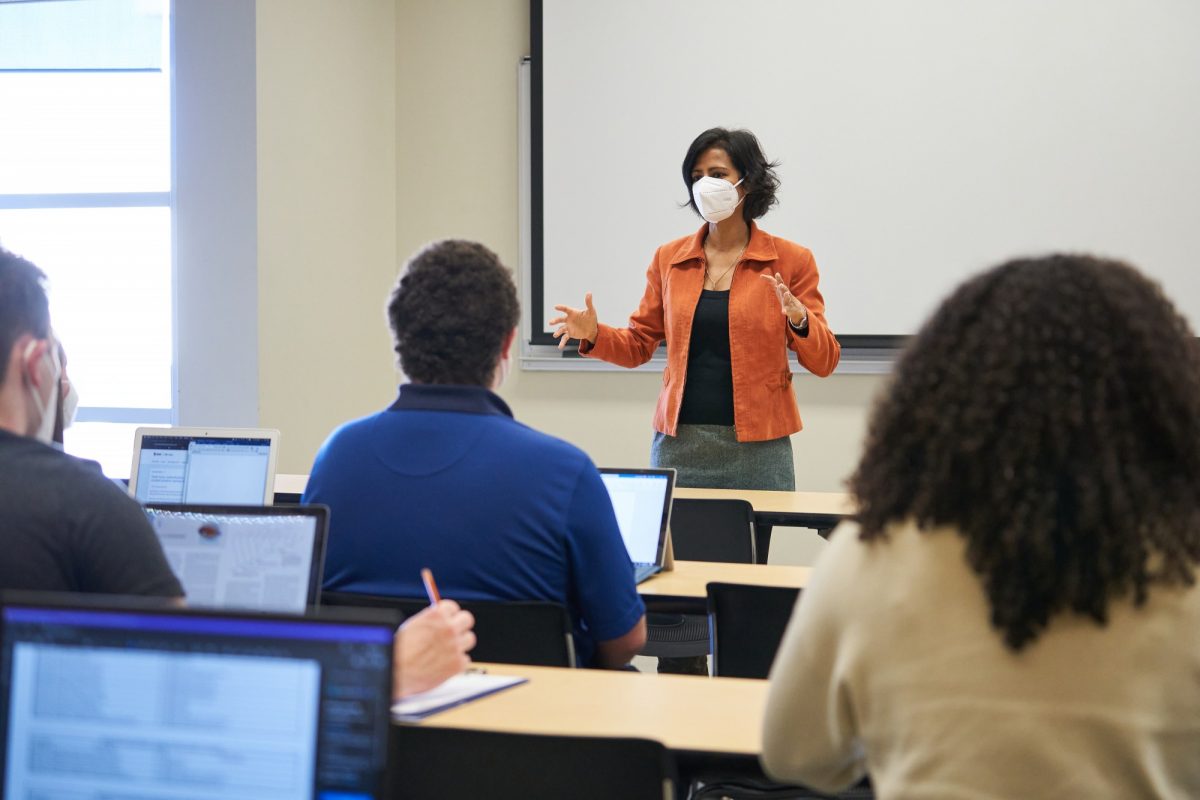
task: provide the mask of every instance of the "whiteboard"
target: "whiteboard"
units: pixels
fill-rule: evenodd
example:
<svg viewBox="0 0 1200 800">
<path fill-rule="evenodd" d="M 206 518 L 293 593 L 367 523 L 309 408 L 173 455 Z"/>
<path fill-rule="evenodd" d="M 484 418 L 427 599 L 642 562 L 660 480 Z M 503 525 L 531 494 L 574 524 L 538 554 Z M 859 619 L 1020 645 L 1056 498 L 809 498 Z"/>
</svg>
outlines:
<svg viewBox="0 0 1200 800">
<path fill-rule="evenodd" d="M 533 0 L 533 215 L 531 325 L 534 341 L 545 340 L 554 303 L 582 306 L 585 291 L 593 292 L 601 321 L 620 325 L 637 306 L 656 246 L 699 229 L 680 173 L 690 140 L 709 126 L 746 127 L 757 134 L 769 159 L 780 160 L 780 204 L 759 222 L 763 229 L 811 248 L 818 264 L 831 327 L 840 337 L 911 335 L 944 295 L 963 278 L 1008 258 L 1057 250 L 1088 252 L 1127 259 L 1157 279 L 1194 324 L 1200 317 L 1200 31 L 1200 4 L 1192 0 L 743 0 L 735 4 L 713 0 Z"/>
</svg>

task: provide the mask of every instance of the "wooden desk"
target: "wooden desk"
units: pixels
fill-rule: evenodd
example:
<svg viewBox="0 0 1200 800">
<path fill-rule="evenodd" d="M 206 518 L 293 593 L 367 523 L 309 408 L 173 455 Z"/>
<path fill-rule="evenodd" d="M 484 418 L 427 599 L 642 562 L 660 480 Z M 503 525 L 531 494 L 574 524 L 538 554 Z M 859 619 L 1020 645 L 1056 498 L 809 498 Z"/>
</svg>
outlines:
<svg viewBox="0 0 1200 800">
<path fill-rule="evenodd" d="M 489 673 L 529 677 L 528 683 L 429 717 L 419 725 L 532 734 L 638 737 L 660 741 L 671 751 L 756 758 L 761 749 L 761 727 L 768 686 L 767 681 L 613 671 L 490 664 L 484 665 Z"/>
<path fill-rule="evenodd" d="M 277 496 L 275 502 L 298 502 L 306 487 L 309 475 L 285 474 L 276 474 L 274 492 Z M 277 495 L 285 495 L 282 499 Z"/>
<path fill-rule="evenodd" d="M 638 585 L 639 593 L 648 599 L 684 600 L 707 599 L 706 585 L 710 582 L 733 583 L 794 588 L 804 588 L 812 569 L 802 566 L 747 564 L 683 561 L 676 561 L 674 570 L 657 574 Z"/>
<path fill-rule="evenodd" d="M 754 510 L 756 522 L 760 525 L 805 527 L 825 531 L 834 527 L 844 518 L 854 513 L 854 505 L 850 494 L 835 492 L 798 492 L 709 489 L 675 488 L 674 498 L 693 499 L 743 499 L 749 501 Z"/>
<path fill-rule="evenodd" d="M 805 527 L 825 531 L 836 526 L 839 521 L 854 512 L 853 502 L 848 494 L 835 492 L 791 492 L 676 488 L 674 494 L 676 498 L 699 499 L 744 499 L 750 502 L 755 512 L 756 522 L 761 525 Z M 296 501 L 305 490 L 308 475 L 276 474 L 275 493 L 284 496 L 279 502 Z"/>
</svg>

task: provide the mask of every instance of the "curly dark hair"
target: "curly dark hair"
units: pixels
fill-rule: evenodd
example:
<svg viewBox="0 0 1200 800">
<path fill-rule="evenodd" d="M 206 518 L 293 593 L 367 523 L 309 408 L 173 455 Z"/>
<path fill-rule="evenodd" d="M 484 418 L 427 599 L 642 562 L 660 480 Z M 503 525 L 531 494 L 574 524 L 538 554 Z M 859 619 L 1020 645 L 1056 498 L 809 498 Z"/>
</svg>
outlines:
<svg viewBox="0 0 1200 800">
<path fill-rule="evenodd" d="M 699 157 L 713 147 L 724 150 L 743 179 L 746 194 L 742 204 L 742 214 L 747 223 L 765 215 L 771 207 L 778 203 L 776 195 L 780 182 L 774 170 L 779 164 L 767 160 L 757 139 L 753 133 L 744 129 L 732 130 L 720 127 L 714 127 L 703 132 L 690 144 L 682 165 L 682 175 L 688 194 L 688 201 L 683 205 L 690 206 L 697 216 L 701 216 L 691 195 L 693 182 L 692 171 Z"/>
<path fill-rule="evenodd" d="M 912 519 L 922 530 L 941 525 L 954 526 L 965 540 L 968 564 L 981 580 L 990 608 L 990 621 L 1014 652 L 1034 641 L 1054 615 L 1071 612 L 1105 625 L 1109 603 L 1132 595 L 1134 605 L 1143 605 L 1151 585 L 1192 586 L 1200 556 L 1200 346 L 1187 323 L 1155 284 L 1124 263 L 1084 256 L 1057 255 L 1013 261 L 973 278 L 956 290 L 918 333 L 897 364 L 892 386 L 874 410 L 862 459 L 848 485 L 858 501 L 861 540 L 885 539 L 887 525 Z"/>
<path fill-rule="evenodd" d="M 0 382 L 7 373 L 9 359 L 13 346 L 22 335 L 28 333 L 39 339 L 50 336 L 50 322 L 48 300 L 44 286 L 45 274 L 30 262 L 0 247 L 0 361 Z"/>
<path fill-rule="evenodd" d="M 492 251 L 481 244 L 461 240 L 446 240 L 430 244 L 413 255 L 389 297 L 387 312 L 402 370 L 416 383 L 490 386 L 499 361 L 504 340 L 519 322 L 519 306 L 512 274 Z"/>
</svg>

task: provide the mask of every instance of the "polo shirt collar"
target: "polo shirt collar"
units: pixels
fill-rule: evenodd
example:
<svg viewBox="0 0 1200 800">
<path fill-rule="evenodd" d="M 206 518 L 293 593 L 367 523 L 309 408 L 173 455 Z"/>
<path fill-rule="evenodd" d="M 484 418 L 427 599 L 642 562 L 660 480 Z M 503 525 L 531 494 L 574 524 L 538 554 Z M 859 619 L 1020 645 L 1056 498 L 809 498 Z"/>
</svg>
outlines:
<svg viewBox="0 0 1200 800">
<path fill-rule="evenodd" d="M 777 259 L 777 252 L 771 236 L 760 229 L 752 220 L 749 224 L 750 232 L 750 238 L 743 256 L 744 260 L 753 261 L 771 261 Z M 695 234 L 680 245 L 669 263 L 674 266 L 693 260 L 700 260 L 703 256 L 703 245 L 707 234 L 708 224 L 704 223 Z"/>
<path fill-rule="evenodd" d="M 498 396 L 484 387 L 463 385 L 421 384 L 408 383 L 400 386 L 397 400 L 389 407 L 388 411 L 405 411 L 409 410 L 442 411 L 513 417 L 512 412 L 507 404 Z"/>
</svg>

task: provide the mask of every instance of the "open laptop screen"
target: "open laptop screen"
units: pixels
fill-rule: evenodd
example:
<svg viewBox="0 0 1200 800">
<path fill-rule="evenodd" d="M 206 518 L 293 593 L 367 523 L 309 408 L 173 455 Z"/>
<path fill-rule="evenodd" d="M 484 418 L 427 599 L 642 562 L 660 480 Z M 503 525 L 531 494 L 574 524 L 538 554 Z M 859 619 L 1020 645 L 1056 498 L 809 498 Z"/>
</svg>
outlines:
<svg viewBox="0 0 1200 800">
<path fill-rule="evenodd" d="M 189 605 L 300 613 L 318 601 L 326 538 L 328 509 L 323 506 L 259 506 L 147 505 L 146 512 L 171 567 L 183 586 Z"/>
<path fill-rule="evenodd" d="M 171 612 L 8 605 L 3 610 L 3 665 L 4 797 L 73 799 L 218 797 L 227 800 L 283 798 L 366 800 L 380 797 L 389 723 L 392 644 L 391 625 L 224 615 L 213 612 Z"/>
<path fill-rule="evenodd" d="M 621 533 L 632 562 L 636 564 L 657 564 L 662 566 L 675 470 L 662 469 L 601 468 L 600 472 L 611 499 Z"/>
<path fill-rule="evenodd" d="M 147 428 L 136 431 L 134 459 L 130 480 L 130 490 L 140 502 L 181 503 L 268 504 L 272 501 L 277 432 L 248 430 L 203 431 L 187 429 L 159 429 Z"/>
</svg>

